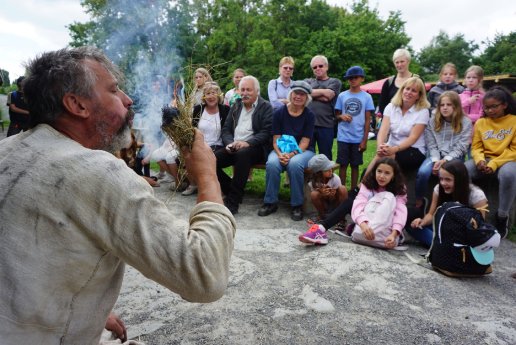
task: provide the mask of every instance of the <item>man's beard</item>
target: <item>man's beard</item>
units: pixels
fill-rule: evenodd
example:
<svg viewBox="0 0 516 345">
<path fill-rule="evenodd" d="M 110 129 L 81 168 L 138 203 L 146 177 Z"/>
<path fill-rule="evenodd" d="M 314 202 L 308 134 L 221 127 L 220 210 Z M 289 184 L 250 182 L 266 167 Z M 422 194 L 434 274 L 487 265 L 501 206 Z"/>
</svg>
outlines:
<svg viewBox="0 0 516 345">
<path fill-rule="evenodd" d="M 99 149 L 112 153 L 119 151 L 124 148 L 128 148 L 132 142 L 131 133 L 131 124 L 134 113 L 130 108 L 126 116 L 126 120 L 117 132 L 113 135 L 108 134 L 108 130 L 109 126 L 106 122 L 102 121 L 98 121 L 96 126 L 96 130 L 100 137 L 101 141 Z"/>
</svg>

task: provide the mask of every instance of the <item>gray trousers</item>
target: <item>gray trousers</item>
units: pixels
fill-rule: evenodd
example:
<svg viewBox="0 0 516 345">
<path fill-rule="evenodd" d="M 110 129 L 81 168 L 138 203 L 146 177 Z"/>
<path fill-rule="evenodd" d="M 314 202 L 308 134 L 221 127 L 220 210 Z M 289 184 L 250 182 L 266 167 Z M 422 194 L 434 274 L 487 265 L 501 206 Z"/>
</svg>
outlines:
<svg viewBox="0 0 516 345">
<path fill-rule="evenodd" d="M 482 174 L 476 167 L 475 162 L 471 159 L 466 162 L 465 165 L 472 180 L 489 177 L 490 178 L 497 177 L 499 182 L 499 189 L 498 193 L 499 197 L 498 208 L 498 214 L 503 217 L 507 217 L 516 196 L 516 162 L 509 162 L 500 167 L 493 175 Z"/>
</svg>

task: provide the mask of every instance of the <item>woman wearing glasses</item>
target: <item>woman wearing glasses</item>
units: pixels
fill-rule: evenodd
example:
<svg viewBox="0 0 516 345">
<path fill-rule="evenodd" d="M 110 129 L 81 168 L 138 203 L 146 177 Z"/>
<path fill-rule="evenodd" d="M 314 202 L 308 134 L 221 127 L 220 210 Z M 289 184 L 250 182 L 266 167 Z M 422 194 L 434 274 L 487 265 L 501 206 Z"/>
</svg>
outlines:
<svg viewBox="0 0 516 345">
<path fill-rule="evenodd" d="M 483 99 L 483 105 L 484 117 L 480 118 L 475 124 L 471 149 L 472 159 L 467 161 L 465 165 L 472 180 L 485 177 L 490 179 L 497 176 L 499 183 L 499 194 L 498 209 L 495 216 L 495 224 L 502 238 L 506 237 L 509 229 L 509 212 L 516 196 L 516 101 L 508 90 L 500 86 L 495 86 L 486 92 Z"/>
<path fill-rule="evenodd" d="M 274 109 L 276 109 L 288 103 L 288 99 L 287 98 L 288 94 L 291 89 L 292 78 L 295 63 L 293 58 L 289 56 L 285 56 L 280 60 L 279 65 L 279 77 L 276 79 L 270 80 L 268 86 L 268 94 L 269 100 Z"/>
</svg>

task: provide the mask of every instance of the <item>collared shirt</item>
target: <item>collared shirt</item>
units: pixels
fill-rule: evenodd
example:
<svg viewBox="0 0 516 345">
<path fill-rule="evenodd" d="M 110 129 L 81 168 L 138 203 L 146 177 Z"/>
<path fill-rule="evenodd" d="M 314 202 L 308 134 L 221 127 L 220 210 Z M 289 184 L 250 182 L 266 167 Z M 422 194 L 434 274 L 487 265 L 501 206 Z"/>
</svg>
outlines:
<svg viewBox="0 0 516 345">
<path fill-rule="evenodd" d="M 290 80 L 289 84 L 285 85 L 280 77 L 270 81 L 268 85 L 268 93 L 269 101 L 275 110 L 285 104 L 278 99 L 287 99 L 289 93 L 291 89 L 292 80 Z"/>
<path fill-rule="evenodd" d="M 242 104 L 242 108 L 241 113 L 239 117 L 237 125 L 235 129 L 234 138 L 235 141 L 246 141 L 253 136 L 254 132 L 252 126 L 252 116 L 255 110 L 258 103 L 258 97 L 252 105 L 251 109 L 247 111 L 245 104 Z"/>
<path fill-rule="evenodd" d="M 418 110 L 413 105 L 403 116 L 401 108 L 390 103 L 388 104 L 384 111 L 384 116 L 388 116 L 390 121 L 390 135 L 387 144 L 390 146 L 397 146 L 410 136 L 411 131 L 415 125 L 420 124 L 428 125 L 429 116 L 429 110 L 425 108 Z M 426 147 L 423 133 L 412 146 L 413 147 L 419 149 L 421 153 L 426 154 Z"/>
</svg>

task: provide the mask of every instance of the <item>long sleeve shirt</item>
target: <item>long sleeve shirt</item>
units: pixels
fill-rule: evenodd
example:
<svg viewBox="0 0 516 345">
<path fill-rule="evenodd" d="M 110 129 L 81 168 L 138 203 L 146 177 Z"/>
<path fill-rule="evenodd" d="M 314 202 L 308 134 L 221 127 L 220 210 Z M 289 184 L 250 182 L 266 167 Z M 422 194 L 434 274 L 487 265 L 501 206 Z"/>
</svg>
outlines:
<svg viewBox="0 0 516 345">
<path fill-rule="evenodd" d="M 449 161 L 455 159 L 463 159 L 467 152 L 468 147 L 471 142 L 472 132 L 472 127 L 471 120 L 465 116 L 462 121 L 461 131 L 455 134 L 450 123 L 444 121 L 439 131 L 435 131 L 435 119 L 431 118 L 425 130 L 424 135 L 427 149 L 433 162 L 443 159 Z"/>
<path fill-rule="evenodd" d="M 362 183 L 359 192 L 354 200 L 352 209 L 351 213 L 351 217 L 355 223 L 355 224 L 359 225 L 364 222 L 368 222 L 370 221 L 367 217 L 364 211 L 367 203 L 369 199 L 373 197 L 374 193 L 379 193 L 385 191 L 384 187 L 379 189 L 380 190 L 374 191 L 369 189 Z M 393 217 L 392 229 L 398 231 L 400 234 L 404 227 L 407 219 L 407 207 L 406 209 L 407 195 L 405 194 L 403 195 L 396 195 L 396 205 Z"/>
<path fill-rule="evenodd" d="M 478 120 L 474 127 L 474 131 L 471 152 L 474 160 L 476 164 L 483 160 L 488 161 L 486 165 L 495 171 L 504 164 L 508 162 L 512 162 L 516 161 L 516 115 L 509 114 L 499 118 L 494 118 L 484 117 Z"/>
<path fill-rule="evenodd" d="M 0 182 L 0 216 L 2 220 L 0 242 L 0 332 L 3 344 L 97 344 L 109 313 L 116 302 L 124 274 L 124 263 L 133 266 L 148 278 L 161 284 L 189 301 L 202 302 L 214 301 L 222 296 L 227 285 L 236 222 L 228 209 L 218 203 L 202 202 L 195 206 L 190 213 L 189 225 L 178 221 L 163 202 L 154 197 L 152 187 L 112 154 L 102 151 L 88 149 L 47 125 L 39 125 L 34 129 L 0 141 L 0 168 L 2 172 Z"/>
</svg>

